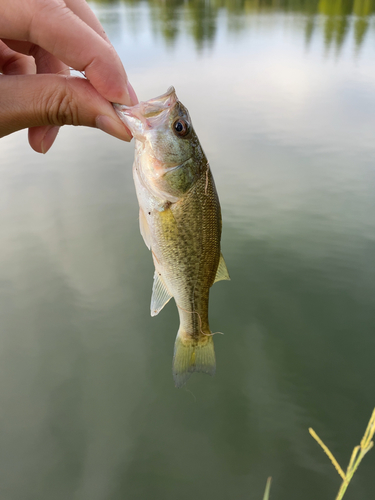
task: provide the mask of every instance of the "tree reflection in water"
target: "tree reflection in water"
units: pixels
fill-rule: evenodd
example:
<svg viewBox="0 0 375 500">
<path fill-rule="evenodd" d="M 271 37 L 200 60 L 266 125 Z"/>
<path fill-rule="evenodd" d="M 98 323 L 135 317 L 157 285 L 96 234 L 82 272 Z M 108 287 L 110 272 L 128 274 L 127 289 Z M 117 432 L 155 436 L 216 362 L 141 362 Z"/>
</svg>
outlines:
<svg viewBox="0 0 375 500">
<path fill-rule="evenodd" d="M 228 31 L 238 33 L 247 28 L 246 19 L 251 16 L 274 13 L 286 13 L 292 15 L 296 14 L 294 21 L 301 26 L 301 14 L 303 18 L 306 44 L 308 45 L 316 33 L 323 34 L 326 50 L 333 46 L 338 53 L 350 30 L 353 29 L 357 52 L 362 44 L 371 25 L 371 19 L 375 11 L 375 0 L 166 0 L 97 0 L 93 3 L 104 4 L 124 4 L 131 5 L 148 4 L 149 12 L 154 30 L 162 35 L 169 45 L 173 45 L 183 27 L 194 38 L 198 50 L 212 43 L 215 37 L 218 20 L 221 12 L 226 13 Z"/>
</svg>

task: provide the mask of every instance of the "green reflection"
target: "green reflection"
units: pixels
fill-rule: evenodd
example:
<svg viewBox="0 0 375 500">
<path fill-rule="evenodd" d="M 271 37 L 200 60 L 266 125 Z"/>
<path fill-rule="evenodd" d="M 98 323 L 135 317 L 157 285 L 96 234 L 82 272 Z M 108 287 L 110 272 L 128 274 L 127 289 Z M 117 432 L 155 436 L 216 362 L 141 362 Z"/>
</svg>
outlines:
<svg viewBox="0 0 375 500">
<path fill-rule="evenodd" d="M 216 31 L 217 18 L 218 12 L 218 7 L 215 2 L 206 2 L 199 0 L 193 0 L 186 3 L 186 20 L 189 26 L 189 32 L 191 33 L 197 44 L 200 49 L 205 41 L 209 42 L 209 43 L 213 41 Z"/>
<path fill-rule="evenodd" d="M 221 13 L 225 13 L 228 31 L 234 33 L 243 32 L 247 27 L 246 19 L 250 16 L 255 16 L 259 14 L 284 12 L 292 14 L 304 14 L 304 28 L 307 46 L 318 31 L 323 37 L 326 48 L 335 47 L 338 53 L 350 30 L 353 29 L 355 45 L 357 49 L 362 45 L 369 29 L 369 19 L 375 10 L 375 0 L 167 0 L 95 0 L 101 4 L 118 4 L 122 3 L 133 6 L 147 3 L 150 8 L 149 12 L 154 32 L 162 35 L 168 45 L 173 46 L 182 30 L 186 31 L 194 40 L 198 50 L 213 43 L 216 34 L 218 20 Z M 295 21 L 300 25 L 300 19 Z"/>
<path fill-rule="evenodd" d="M 178 35 L 180 23 L 181 23 L 183 0 L 171 0 L 167 2 L 161 2 L 157 0 L 149 0 L 148 3 L 151 7 L 151 17 L 153 28 L 155 32 L 161 32 L 168 45 L 173 45 Z"/>
</svg>

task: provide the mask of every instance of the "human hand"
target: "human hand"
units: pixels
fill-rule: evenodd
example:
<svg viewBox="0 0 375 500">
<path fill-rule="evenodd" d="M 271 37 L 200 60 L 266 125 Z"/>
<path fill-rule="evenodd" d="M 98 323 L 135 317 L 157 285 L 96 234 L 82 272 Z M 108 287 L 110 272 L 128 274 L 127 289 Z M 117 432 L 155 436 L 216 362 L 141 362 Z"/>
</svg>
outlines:
<svg viewBox="0 0 375 500">
<path fill-rule="evenodd" d="M 131 135 L 117 116 L 111 104 L 115 102 L 132 105 L 138 102 L 134 91 L 129 83 L 121 62 L 98 20 L 84 0 L 0 0 L 0 73 L 0 112 L 0 138 L 22 128 L 29 128 L 29 143 L 35 151 L 45 153 L 51 147 L 62 124 L 83 125 L 99 128 L 120 139 L 130 141 Z M 87 79 L 71 77 L 69 67 L 84 72 Z"/>
</svg>

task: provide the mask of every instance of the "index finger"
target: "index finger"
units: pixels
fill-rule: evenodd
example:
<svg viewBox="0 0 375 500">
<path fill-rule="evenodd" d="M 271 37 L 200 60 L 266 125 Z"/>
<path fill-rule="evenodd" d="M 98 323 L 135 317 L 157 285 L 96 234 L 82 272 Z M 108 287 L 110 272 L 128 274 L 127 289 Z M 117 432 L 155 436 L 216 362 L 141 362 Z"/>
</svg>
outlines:
<svg viewBox="0 0 375 500">
<path fill-rule="evenodd" d="M 103 38 L 109 43 L 111 43 L 107 36 L 104 29 L 101 24 L 99 20 L 89 6 L 86 0 L 65 0 L 66 6 Z"/>
<path fill-rule="evenodd" d="M 43 48 L 68 65 L 79 71 L 84 71 L 87 78 L 100 94 L 111 102 L 117 102 L 132 105 L 127 86 L 128 80 L 121 62 L 115 50 L 112 46 L 68 8 L 63 0 L 33 0 L 26 2 L 19 0 L 13 0 L 0 18 L 0 37 L 22 40 L 27 40 Z"/>
</svg>

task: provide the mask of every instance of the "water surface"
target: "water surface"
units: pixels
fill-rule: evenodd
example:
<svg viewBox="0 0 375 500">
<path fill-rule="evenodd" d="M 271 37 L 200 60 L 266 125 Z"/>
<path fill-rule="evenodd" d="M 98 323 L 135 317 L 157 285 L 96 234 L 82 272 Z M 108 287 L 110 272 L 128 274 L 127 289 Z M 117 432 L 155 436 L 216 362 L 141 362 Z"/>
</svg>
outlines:
<svg viewBox="0 0 375 500">
<path fill-rule="evenodd" d="M 224 2 L 209 1 L 90 2 L 122 59 L 140 100 L 160 95 L 173 83 L 182 102 L 187 106 L 214 173 L 223 211 L 223 252 L 233 281 L 216 283 L 211 292 L 210 321 L 213 330 L 226 333 L 215 337 L 217 368 L 216 378 L 194 375 L 184 390 L 174 389 L 171 373 L 172 348 L 178 327 L 177 310 L 172 302 L 154 319 L 148 314 L 154 266 L 138 231 L 138 209 L 131 176 L 133 147 L 92 129 L 63 128 L 53 149 L 45 157 L 30 150 L 24 130 L 0 141 L 0 315 L 0 488 L 2 500 L 24 500 L 217 499 L 261 499 L 267 476 L 273 475 L 272 500 L 334 499 L 341 479 L 306 430 L 311 426 L 322 437 L 345 468 L 354 445 L 358 444 L 374 406 L 375 248 L 375 65 L 374 2 Z M 347 499 L 373 499 L 375 453 L 367 455 L 346 495 Z"/>
</svg>

